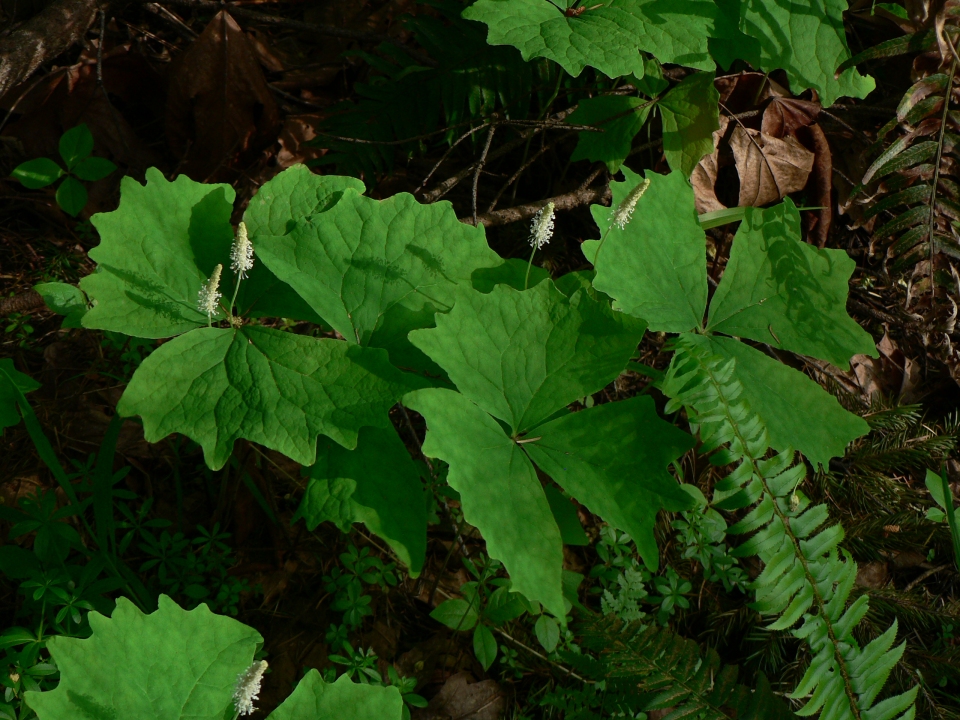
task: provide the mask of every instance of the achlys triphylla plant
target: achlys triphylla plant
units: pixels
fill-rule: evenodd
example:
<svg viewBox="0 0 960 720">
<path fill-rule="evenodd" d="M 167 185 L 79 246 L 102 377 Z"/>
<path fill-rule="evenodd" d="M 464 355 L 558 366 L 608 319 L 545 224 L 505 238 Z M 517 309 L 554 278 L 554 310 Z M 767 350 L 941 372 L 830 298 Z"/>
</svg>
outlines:
<svg viewBox="0 0 960 720">
<path fill-rule="evenodd" d="M 256 631 L 231 618 L 215 615 L 203 604 L 191 611 L 184 611 L 166 596 L 160 596 L 158 611 L 145 615 L 126 599 L 120 598 L 111 618 L 92 612 L 89 617 L 92 636 L 86 639 L 55 637 L 47 645 L 61 673 L 60 685 L 50 692 L 27 692 L 24 699 L 41 720 L 62 720 L 69 717 L 132 718 L 143 720 L 233 720 L 253 714 L 262 684 L 269 683 L 268 663 L 255 657 L 264 640 Z M 396 688 L 353 683 L 347 675 L 327 684 L 316 670 L 310 670 L 278 708 L 268 716 L 269 720 L 401 720 L 403 709 L 401 694 Z"/>
<path fill-rule="evenodd" d="M 799 213 L 790 201 L 768 210 L 747 209 L 732 247 L 729 261 L 704 321 L 707 304 L 705 237 L 696 220 L 692 190 L 677 172 L 669 176 L 648 175 L 651 185 L 632 224 L 614 230 L 610 210 L 595 205 L 594 218 L 609 234 L 602 256 L 599 242 L 584 243 L 584 254 L 596 263 L 595 287 L 610 294 L 624 311 L 647 319 L 652 329 L 677 333 L 671 367 L 658 386 L 672 399 L 666 410 L 684 409 L 714 465 L 734 467 L 714 489 L 713 505 L 721 510 L 750 510 L 727 532 L 754 535 L 733 552 L 739 556 L 758 555 L 765 569 L 751 585 L 759 612 L 779 617 L 770 628 L 787 630 L 803 620 L 793 634 L 809 643 L 814 657 L 793 697 L 807 700 L 803 714 L 821 713 L 823 720 L 913 718 L 916 689 L 877 703 L 876 699 L 904 646 L 892 650 L 897 625 L 861 649 L 851 633 L 868 609 L 867 595 L 846 606 L 856 575 L 856 565 L 846 552 L 837 551 L 844 534 L 838 524 L 820 529 L 829 520 L 826 505 L 811 506 L 799 488 L 807 469 L 794 458 L 796 447 L 815 465 L 842 453 L 846 444 L 867 431 L 866 423 L 843 410 L 837 401 L 803 375 L 735 338 L 747 338 L 769 346 L 806 354 L 846 367 L 851 354 L 876 352 L 868 335 L 845 313 L 846 285 L 854 264 L 842 251 L 818 250 L 799 241 Z M 626 202 L 641 178 L 626 170 L 627 183 L 613 183 L 614 204 Z"/>
<path fill-rule="evenodd" d="M 651 531 L 658 509 L 689 509 L 694 503 L 665 469 L 692 445 L 692 438 L 657 417 L 651 398 L 642 396 L 570 413 L 569 404 L 602 389 L 623 372 L 649 323 L 653 330 L 683 333 L 679 347 L 706 345 L 733 369 L 755 417 L 732 415 L 752 439 L 761 420 L 774 449 L 798 448 L 814 463 L 826 463 L 867 427 L 807 377 L 721 332 L 844 364 L 853 352 L 875 352 L 871 340 L 842 309 L 852 262 L 837 251 L 818 251 L 799 242 L 797 210 L 789 202 L 767 211 L 747 210 L 707 321 L 706 240 L 694 210 L 692 190 L 680 173 L 642 179 L 625 169 L 627 183 L 614 183 L 614 209 L 593 209 L 604 241 L 583 244 L 597 274 L 572 273 L 554 283 L 538 271 L 529 290 L 529 264 L 521 286 L 516 263 L 503 263 L 486 245 L 482 230 L 459 223 L 448 204 L 422 205 L 406 194 L 379 201 L 364 197 L 355 179 L 313 176 L 305 168 L 292 168 L 261 188 L 243 218 L 257 260 L 252 264 L 242 236 L 229 225 L 231 189 L 178 179 L 170 183 L 151 170 L 146 188 L 126 179 L 119 210 L 93 219 L 104 241 L 91 254 L 101 267 L 81 285 L 95 303 L 82 324 L 147 337 L 176 336 L 143 361 L 120 402 L 119 412 L 142 415 L 148 440 L 178 431 L 198 440 L 212 468 L 223 465 L 236 438 L 259 442 L 313 467 L 300 514 L 311 524 L 333 518 L 342 528 L 359 519 L 388 541 L 414 573 L 423 561 L 425 518 L 422 485 L 385 412 L 397 399 L 426 417 L 425 454 L 448 461 L 450 485 L 459 492 L 465 519 L 483 532 L 489 555 L 503 562 L 514 589 L 563 619 L 562 537 L 538 470 L 594 512 L 634 537 L 647 567 L 656 568 L 660 556 Z M 843 658 L 847 627 L 824 654 L 820 638 L 810 639 L 827 664 L 816 665 L 802 692 L 818 688 L 810 707 L 837 706 L 831 659 Z M 345 340 L 321 340 L 264 328 L 255 318 L 276 315 L 328 323 Z M 867 710 L 886 676 L 868 673 L 866 690 L 854 671 L 840 691 Z M 841 588 L 814 592 L 815 610 L 828 619 L 849 593 Z M 233 302 L 221 306 L 215 268 L 223 278 L 232 255 Z M 800 618 L 813 581 L 809 572 L 799 580 L 802 600 L 786 609 L 785 618 Z M 741 507 L 762 499 L 753 485 L 720 507 Z M 835 544 L 814 549 L 829 571 Z M 884 655 L 886 648 L 874 644 L 862 656 Z M 766 445 L 747 448 L 761 462 Z M 794 553 L 794 568 L 811 560 Z M 598 290 L 616 298 L 615 310 Z"/>
</svg>

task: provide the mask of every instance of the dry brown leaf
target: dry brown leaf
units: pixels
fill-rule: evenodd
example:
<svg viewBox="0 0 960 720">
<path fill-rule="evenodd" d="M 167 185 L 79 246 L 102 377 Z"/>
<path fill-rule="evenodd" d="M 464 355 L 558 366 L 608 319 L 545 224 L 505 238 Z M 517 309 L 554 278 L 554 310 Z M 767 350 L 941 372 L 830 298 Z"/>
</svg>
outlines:
<svg viewBox="0 0 960 720">
<path fill-rule="evenodd" d="M 700 214 L 721 210 L 727 208 L 716 196 L 716 186 L 719 169 L 719 150 L 722 138 L 726 132 L 730 120 L 725 116 L 720 116 L 720 128 L 713 133 L 714 151 L 709 155 L 704 156 L 695 168 L 690 178 L 695 194 L 696 212 Z"/>
<path fill-rule="evenodd" d="M 921 367 L 905 355 L 886 332 L 877 347 L 881 357 L 875 359 L 865 355 L 856 355 L 851 358 L 851 369 L 866 397 L 894 396 L 899 398 L 902 402 L 909 403 L 917 399 L 916 390 L 921 380 Z"/>
<path fill-rule="evenodd" d="M 790 92 L 782 86 L 763 73 L 751 72 L 746 72 L 733 75 L 718 77 L 714 83 L 720 95 L 720 102 L 728 112 L 735 114 L 751 110 L 771 98 L 780 97 L 790 97 Z M 743 120 L 750 121 L 749 117 Z"/>
<path fill-rule="evenodd" d="M 832 153 L 825 134 L 819 124 L 813 124 L 807 127 L 799 128 L 797 134 L 799 141 L 814 153 L 814 163 L 808 186 L 812 205 L 822 208 L 809 213 L 808 236 L 821 248 L 825 247 L 833 220 L 833 168 Z"/>
<path fill-rule="evenodd" d="M 427 708 L 413 710 L 412 720 L 498 720 L 505 708 L 505 698 L 502 690 L 494 680 L 486 680 L 474 683 L 469 673 L 461 672 L 449 678 L 438 693 L 430 702 Z"/>
<path fill-rule="evenodd" d="M 168 138 L 172 149 L 183 158 L 180 171 L 198 181 L 230 179 L 230 167 L 250 160 L 255 152 L 275 140 L 279 122 L 278 108 L 264 77 L 258 57 L 247 37 L 227 11 L 221 11 L 212 19 L 203 32 L 177 60 L 170 73 L 172 80 L 169 90 L 166 121 Z"/>
<path fill-rule="evenodd" d="M 886 585 L 889 579 L 889 570 L 886 562 L 875 561 L 859 566 L 856 577 L 856 584 L 861 587 L 877 589 Z"/>
<path fill-rule="evenodd" d="M 795 135 L 798 129 L 815 124 L 821 109 L 820 103 L 816 102 L 784 97 L 774 96 L 763 112 L 761 128 L 762 133 L 775 137 L 781 138 L 787 135 Z"/>
<path fill-rule="evenodd" d="M 284 169 L 295 164 L 304 163 L 317 159 L 327 152 L 327 148 L 319 148 L 308 143 L 316 137 L 315 131 L 319 116 L 315 115 L 287 116 L 279 136 L 280 149 L 277 155 L 277 164 L 280 169 Z"/>
<path fill-rule="evenodd" d="M 804 188 L 813 168 L 814 154 L 805 148 L 793 136 L 780 139 L 738 126 L 733 131 L 730 141 L 740 179 L 739 206 L 761 206 L 780 200 L 788 194 Z"/>
</svg>

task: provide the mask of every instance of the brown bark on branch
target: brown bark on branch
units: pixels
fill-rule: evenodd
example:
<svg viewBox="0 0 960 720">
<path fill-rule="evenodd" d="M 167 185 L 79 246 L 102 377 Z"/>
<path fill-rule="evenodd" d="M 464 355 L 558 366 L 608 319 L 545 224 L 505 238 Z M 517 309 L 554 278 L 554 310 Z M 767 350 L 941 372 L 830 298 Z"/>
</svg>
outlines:
<svg viewBox="0 0 960 720">
<path fill-rule="evenodd" d="M 31 289 L 15 296 L 0 300 L 0 317 L 4 317 L 13 313 L 26 313 L 40 308 L 45 306 L 44 300 L 36 291 Z"/>
<path fill-rule="evenodd" d="M 97 0 L 55 0 L 49 6 L 19 27 L 0 39 L 0 96 L 32 75 L 45 61 L 53 59 L 68 49 L 83 36 L 93 21 L 101 5 Z"/>
<path fill-rule="evenodd" d="M 487 227 L 498 226 L 527 220 L 531 218 L 549 202 L 553 202 L 557 211 L 569 210 L 595 202 L 608 202 L 611 197 L 609 186 L 605 185 L 594 188 L 583 188 L 561 195 L 546 199 L 540 202 L 527 204 L 477 215 L 477 224 Z M 459 218 L 462 223 L 474 225 L 473 216 Z"/>
</svg>

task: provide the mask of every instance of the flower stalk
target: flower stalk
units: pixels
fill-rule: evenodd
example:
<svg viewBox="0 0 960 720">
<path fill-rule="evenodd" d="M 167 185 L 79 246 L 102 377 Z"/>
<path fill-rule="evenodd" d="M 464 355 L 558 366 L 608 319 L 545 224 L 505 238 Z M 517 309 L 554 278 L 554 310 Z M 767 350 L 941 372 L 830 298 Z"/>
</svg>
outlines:
<svg viewBox="0 0 960 720">
<path fill-rule="evenodd" d="M 524 290 L 527 289 L 533 261 L 536 251 L 548 244 L 553 235 L 554 230 L 555 206 L 554 202 L 549 202 L 538 211 L 531 222 L 531 232 L 529 241 L 532 248 L 524 283 Z"/>
<path fill-rule="evenodd" d="M 208 327 L 212 327 L 212 317 L 217 311 L 217 304 L 222 296 L 219 291 L 219 287 L 223 266 L 219 263 L 214 269 L 209 279 L 203 286 L 199 292 L 198 297 L 198 308 L 200 312 L 207 314 L 208 318 Z"/>
</svg>

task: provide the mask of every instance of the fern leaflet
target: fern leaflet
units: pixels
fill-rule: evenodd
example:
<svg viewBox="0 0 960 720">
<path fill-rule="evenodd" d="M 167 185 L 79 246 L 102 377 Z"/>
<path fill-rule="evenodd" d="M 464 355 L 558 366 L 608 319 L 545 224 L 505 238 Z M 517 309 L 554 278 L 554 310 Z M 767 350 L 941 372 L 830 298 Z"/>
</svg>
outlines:
<svg viewBox="0 0 960 720">
<path fill-rule="evenodd" d="M 734 376 L 734 361 L 710 354 L 697 336 L 688 334 L 678 337 L 675 356 L 661 386 L 669 398 L 668 413 L 685 406 L 692 426 L 699 431 L 703 453 L 710 454 L 713 465 L 735 467 L 714 489 L 714 506 L 727 511 L 751 509 L 728 531 L 733 534 L 755 533 L 733 552 L 742 557 L 757 555 L 766 567 L 752 584 L 756 599 L 753 607 L 763 615 L 779 616 L 769 628 L 785 630 L 802 621 L 792 634 L 808 643 L 814 656 L 792 698 L 808 698 L 798 715 L 807 716 L 821 712 L 821 720 L 913 720 L 916 688 L 874 704 L 879 692 L 904 651 L 904 645 L 891 649 L 896 637 L 897 623 L 861 649 L 851 633 L 868 611 L 868 597 L 862 596 L 847 607 L 858 567 L 847 552 L 837 549 L 844 536 L 842 526 L 830 524 L 826 505 L 813 505 L 796 490 L 807 470 L 791 450 L 770 456 L 765 423 L 742 398 L 743 388 Z"/>
</svg>

